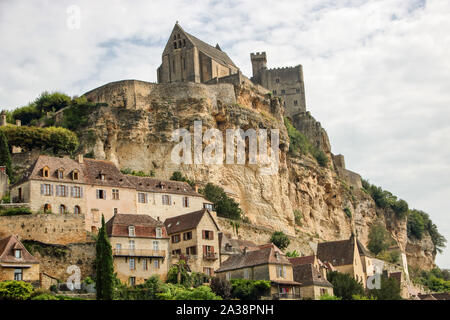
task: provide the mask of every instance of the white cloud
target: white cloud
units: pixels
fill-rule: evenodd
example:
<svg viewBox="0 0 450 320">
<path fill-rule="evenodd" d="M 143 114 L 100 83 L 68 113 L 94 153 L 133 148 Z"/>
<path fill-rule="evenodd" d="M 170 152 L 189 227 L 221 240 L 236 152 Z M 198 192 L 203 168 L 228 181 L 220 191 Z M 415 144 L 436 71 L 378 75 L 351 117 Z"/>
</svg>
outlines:
<svg viewBox="0 0 450 320">
<path fill-rule="evenodd" d="M 176 19 L 189 32 L 212 44 L 219 43 L 248 76 L 251 72 L 249 52 L 267 51 L 269 67 L 303 64 L 308 108 L 328 131 L 334 152 L 344 154 L 349 168 L 407 200 L 411 205 L 429 212 L 442 233 L 450 240 L 450 224 L 445 212 L 450 205 L 448 183 L 450 176 L 449 136 L 450 132 L 450 33 L 450 3 L 446 0 L 421 1 L 417 0 L 343 1 L 236 0 L 224 1 L 101 1 L 37 1 L 29 3 L 3 0 L 0 4 L 0 71 L 0 105 L 11 108 L 26 104 L 45 90 L 60 90 L 72 95 L 79 94 L 111 81 L 133 78 L 156 82 L 156 71 L 164 45 Z M 81 7 L 81 29 L 69 30 L 66 25 L 67 15 L 66 10 L 71 4 Z M 438 257 L 440 266 L 450 267 L 450 253 Z"/>
</svg>

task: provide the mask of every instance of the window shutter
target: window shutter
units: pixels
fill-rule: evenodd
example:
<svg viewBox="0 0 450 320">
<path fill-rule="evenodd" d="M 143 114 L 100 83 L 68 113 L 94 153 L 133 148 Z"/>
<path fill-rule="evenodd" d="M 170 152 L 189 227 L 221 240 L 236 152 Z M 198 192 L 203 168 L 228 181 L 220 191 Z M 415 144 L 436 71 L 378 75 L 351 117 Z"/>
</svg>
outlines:
<svg viewBox="0 0 450 320">
<path fill-rule="evenodd" d="M 212 231 L 210 231 L 210 240 L 213 240 L 214 238 L 214 232 Z"/>
<path fill-rule="evenodd" d="M 70 189 L 70 193 L 71 197 L 74 197 L 74 187 L 71 186 Z"/>
<path fill-rule="evenodd" d="M 79 191 L 80 189 L 80 198 L 84 197 L 83 196 L 83 187 L 80 187 Z"/>
<path fill-rule="evenodd" d="M 203 254 L 206 255 L 207 255 L 207 246 L 205 245 L 203 245 Z"/>
<path fill-rule="evenodd" d="M 44 184 L 39 185 L 41 186 L 41 195 L 45 194 L 44 193 Z"/>
<path fill-rule="evenodd" d="M 54 192 L 53 194 L 53 185 L 50 185 L 50 189 L 51 191 L 50 192 L 53 197 Z"/>
<path fill-rule="evenodd" d="M 148 203 L 148 195 L 146 192 L 144 195 L 145 203 Z"/>
<path fill-rule="evenodd" d="M 106 199 L 106 190 L 103 190 L 103 199 L 107 200 Z"/>
<path fill-rule="evenodd" d="M 211 253 L 214 254 L 214 247 L 213 246 L 209 247 L 211 248 Z"/>
<path fill-rule="evenodd" d="M 97 190 L 96 191 L 96 198 L 99 199 L 99 192 L 101 191 Z"/>
<path fill-rule="evenodd" d="M 205 230 L 202 230 L 202 239 L 206 239 L 206 234 Z"/>
</svg>

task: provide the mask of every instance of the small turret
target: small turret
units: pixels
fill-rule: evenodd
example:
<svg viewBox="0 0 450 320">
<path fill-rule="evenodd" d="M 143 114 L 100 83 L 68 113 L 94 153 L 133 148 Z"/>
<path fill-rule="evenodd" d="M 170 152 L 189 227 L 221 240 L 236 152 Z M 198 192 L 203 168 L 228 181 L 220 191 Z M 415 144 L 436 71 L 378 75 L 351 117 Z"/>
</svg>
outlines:
<svg viewBox="0 0 450 320">
<path fill-rule="evenodd" d="M 6 126 L 7 122 L 6 117 L 6 112 L 4 109 L 0 114 L 0 126 Z"/>
<path fill-rule="evenodd" d="M 260 70 L 268 68 L 267 67 L 267 61 L 266 52 L 259 52 L 255 53 L 250 53 L 252 65 L 253 77 L 257 77 L 259 73 Z"/>
</svg>

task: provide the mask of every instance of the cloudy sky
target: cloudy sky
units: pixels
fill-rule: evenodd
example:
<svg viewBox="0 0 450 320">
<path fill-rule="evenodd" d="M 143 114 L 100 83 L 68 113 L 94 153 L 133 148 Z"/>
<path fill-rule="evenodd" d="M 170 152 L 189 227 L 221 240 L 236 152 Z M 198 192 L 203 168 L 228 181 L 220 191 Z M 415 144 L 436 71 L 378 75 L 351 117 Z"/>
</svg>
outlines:
<svg viewBox="0 0 450 320">
<path fill-rule="evenodd" d="M 450 200 L 450 0 L 383 0 L 375 1 L 353 0 L 333 1 L 329 0 L 187 1 L 108 0 L 102 1 L 16 1 L 0 0 L 0 108 L 12 108 L 24 105 L 33 100 L 44 90 L 59 90 L 71 95 L 78 95 L 109 82 L 124 79 L 156 81 L 156 69 L 160 63 L 160 56 L 174 23 L 178 20 L 185 30 L 212 44 L 219 43 L 246 75 L 251 76 L 250 52 L 267 51 L 269 68 L 303 64 L 306 85 L 307 107 L 328 131 L 334 153 L 345 154 L 348 168 L 408 201 L 411 206 L 428 212 L 443 234 L 450 240 L 450 222 L 448 216 Z M 450 248 L 437 258 L 438 266 L 450 268 Z"/>
</svg>

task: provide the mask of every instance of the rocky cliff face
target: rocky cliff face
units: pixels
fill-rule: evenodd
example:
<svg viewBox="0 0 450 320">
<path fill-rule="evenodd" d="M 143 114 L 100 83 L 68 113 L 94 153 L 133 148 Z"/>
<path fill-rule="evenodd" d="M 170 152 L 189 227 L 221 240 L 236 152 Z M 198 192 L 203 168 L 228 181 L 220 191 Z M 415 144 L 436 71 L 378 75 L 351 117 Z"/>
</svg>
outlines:
<svg viewBox="0 0 450 320">
<path fill-rule="evenodd" d="M 178 170 L 201 185 L 210 182 L 221 186 L 238 200 L 247 217 L 253 225 L 274 230 L 280 230 L 303 241 L 315 242 L 348 238 L 355 229 L 362 243 L 367 244 L 370 226 L 379 221 L 385 224 L 401 249 L 407 253 L 410 263 L 429 270 L 434 264 L 434 255 L 428 238 L 419 243 L 411 243 L 406 236 L 406 221 L 396 219 L 393 215 L 379 211 L 370 197 L 363 190 L 348 185 L 338 177 L 333 169 L 320 167 L 311 156 L 293 157 L 288 155 L 289 140 L 283 122 L 283 111 L 280 101 L 247 82 L 234 86 L 230 84 L 207 85 L 190 83 L 176 84 L 154 84 L 138 81 L 121 81 L 104 86 L 87 93 L 85 97 L 94 102 L 103 102 L 109 105 L 93 109 L 88 126 L 81 130 L 83 152 L 94 152 L 96 158 L 112 160 L 121 168 L 130 168 L 147 172 L 154 171 L 157 177 L 169 178 L 174 171 Z M 239 128 L 246 130 L 250 128 L 280 129 L 279 173 L 275 175 L 261 175 L 259 165 L 177 165 L 171 162 L 171 153 L 175 143 L 171 140 L 172 130 L 184 128 L 192 132 L 195 119 L 203 122 L 203 130 L 214 128 L 221 130 Z M 296 121 L 305 128 L 306 135 L 331 157 L 331 150 L 325 130 L 311 117 L 306 114 Z M 300 225 L 296 225 L 294 211 L 302 216 Z"/>
</svg>

